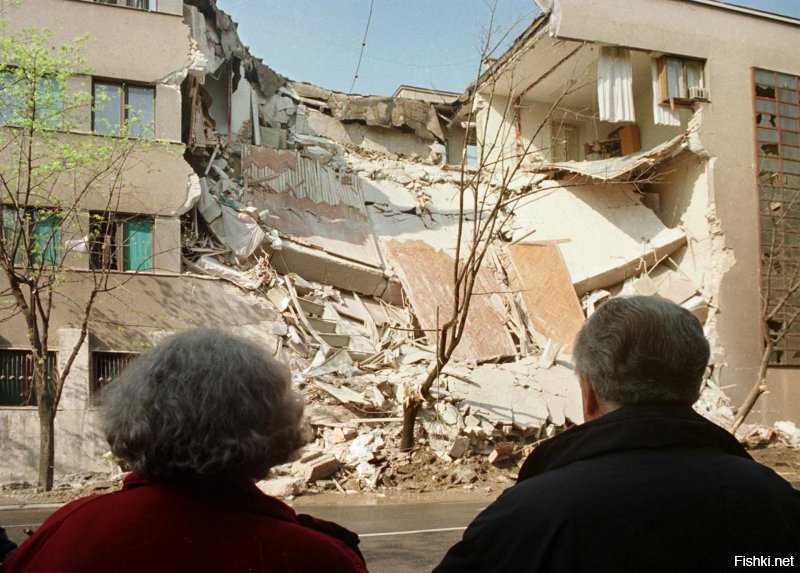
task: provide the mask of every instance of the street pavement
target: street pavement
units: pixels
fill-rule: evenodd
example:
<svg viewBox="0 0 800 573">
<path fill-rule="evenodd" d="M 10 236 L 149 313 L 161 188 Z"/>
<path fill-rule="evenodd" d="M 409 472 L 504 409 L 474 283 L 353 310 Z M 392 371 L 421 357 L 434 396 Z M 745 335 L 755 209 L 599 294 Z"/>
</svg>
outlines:
<svg viewBox="0 0 800 573">
<path fill-rule="evenodd" d="M 373 505 L 303 505 L 295 509 L 301 513 L 308 513 L 320 518 L 334 521 L 358 533 L 361 537 L 361 547 L 371 573 L 405 573 L 429 571 L 439 562 L 448 548 L 460 539 L 464 528 L 487 504 L 487 500 L 417 503 L 380 503 Z M 0 525 L 6 528 L 10 538 L 18 543 L 26 538 L 24 528 L 36 529 L 56 508 L 24 508 L 0 510 Z"/>
</svg>

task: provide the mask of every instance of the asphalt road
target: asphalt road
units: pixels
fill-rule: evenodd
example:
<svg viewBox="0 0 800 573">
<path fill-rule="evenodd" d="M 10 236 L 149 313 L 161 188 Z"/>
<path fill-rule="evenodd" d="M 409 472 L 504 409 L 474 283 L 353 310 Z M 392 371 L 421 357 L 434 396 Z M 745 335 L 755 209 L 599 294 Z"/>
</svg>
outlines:
<svg viewBox="0 0 800 573">
<path fill-rule="evenodd" d="M 309 507 L 296 507 L 297 511 L 334 521 L 359 533 L 361 537 L 361 547 L 371 573 L 405 573 L 429 571 L 439 562 L 448 548 L 460 539 L 464 528 L 487 503 L 486 501 L 455 501 L 424 503 L 361 505 L 316 505 Z M 22 509 L 0 510 L 0 525 L 5 527 L 10 538 L 19 543 L 27 537 L 22 530 L 26 527 L 36 529 L 55 509 L 35 509 Z"/>
</svg>

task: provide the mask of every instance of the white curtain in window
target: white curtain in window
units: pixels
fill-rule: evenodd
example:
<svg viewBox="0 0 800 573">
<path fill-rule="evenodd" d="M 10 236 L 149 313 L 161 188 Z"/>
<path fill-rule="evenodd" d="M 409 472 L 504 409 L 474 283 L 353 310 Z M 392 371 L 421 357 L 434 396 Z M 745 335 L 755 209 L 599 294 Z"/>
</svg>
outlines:
<svg viewBox="0 0 800 573">
<path fill-rule="evenodd" d="M 677 109 L 673 109 L 668 105 L 661 105 L 662 98 L 661 89 L 658 76 L 658 65 L 656 59 L 651 58 L 651 70 L 653 97 L 653 104 L 654 122 L 656 125 L 677 126 L 681 125 L 680 115 Z"/>
<path fill-rule="evenodd" d="M 632 79 L 632 68 L 629 50 L 624 48 L 601 46 L 598 64 L 598 90 L 599 118 L 603 121 L 614 122 L 631 122 L 635 121 Z"/>
</svg>

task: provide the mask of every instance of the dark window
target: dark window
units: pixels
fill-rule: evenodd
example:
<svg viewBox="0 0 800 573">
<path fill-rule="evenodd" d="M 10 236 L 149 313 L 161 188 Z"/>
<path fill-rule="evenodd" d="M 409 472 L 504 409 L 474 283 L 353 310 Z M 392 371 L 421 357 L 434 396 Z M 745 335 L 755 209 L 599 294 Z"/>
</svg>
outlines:
<svg viewBox="0 0 800 573">
<path fill-rule="evenodd" d="M 146 10 L 150 9 L 150 0 L 93 0 L 97 3 L 108 4 L 112 5 L 125 6 L 138 9 Z"/>
<path fill-rule="evenodd" d="M 110 383 L 119 378 L 124 370 L 138 355 L 138 353 L 122 352 L 92 352 L 91 377 L 90 388 L 92 393 L 96 393 L 105 386 Z"/>
<path fill-rule="evenodd" d="M 113 269 L 123 271 L 149 271 L 153 269 L 153 219 L 149 217 L 135 216 L 122 216 L 117 214 L 101 213 L 92 213 L 90 225 L 91 248 L 90 265 L 92 269 Z"/>
<path fill-rule="evenodd" d="M 95 80 L 93 84 L 93 130 L 97 133 L 112 135 L 120 135 L 126 133 L 132 137 L 150 138 L 154 136 L 154 123 L 155 91 L 153 87 L 100 80 Z"/>
<path fill-rule="evenodd" d="M 33 358 L 31 352 L 26 350 L 5 350 L 0 350 L 0 406 L 36 406 L 36 395 L 33 378 L 34 368 Z M 51 352 L 47 355 L 45 367 L 47 374 L 47 382 L 52 390 L 54 383 L 55 361 L 55 353 Z"/>
<path fill-rule="evenodd" d="M 16 210 L 10 207 L 2 206 L 2 235 L 0 239 L 8 256 L 13 256 L 15 265 L 22 266 L 29 264 L 34 267 L 49 266 L 58 266 L 61 262 L 61 217 L 49 210 Z"/>
<path fill-rule="evenodd" d="M 761 274 L 762 296 L 767 299 L 767 312 L 770 313 L 780 305 L 780 309 L 767 325 L 773 336 L 788 326 L 785 336 L 776 345 L 770 360 L 771 365 L 800 365 L 800 296 L 794 287 L 800 280 L 800 126 L 797 121 L 800 114 L 800 77 L 762 70 L 755 70 L 753 90 L 760 208 L 762 269 Z"/>
</svg>

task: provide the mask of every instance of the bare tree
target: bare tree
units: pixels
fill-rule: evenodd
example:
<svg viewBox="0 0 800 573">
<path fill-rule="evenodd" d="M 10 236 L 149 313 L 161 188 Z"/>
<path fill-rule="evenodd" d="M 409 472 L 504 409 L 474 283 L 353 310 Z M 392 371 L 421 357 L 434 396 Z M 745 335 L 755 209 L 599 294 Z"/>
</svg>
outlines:
<svg viewBox="0 0 800 573">
<path fill-rule="evenodd" d="M 761 395 L 767 390 L 767 372 L 777 348 L 797 324 L 797 320 L 800 315 L 800 306 L 797 295 L 800 290 L 800 263 L 795 262 L 797 257 L 797 248 L 792 230 L 787 228 L 797 216 L 797 200 L 787 202 L 771 200 L 766 207 L 769 211 L 768 223 L 769 241 L 762 255 L 761 331 L 763 347 L 755 382 L 738 411 L 730 432 L 735 433 L 744 422 Z"/>
<path fill-rule="evenodd" d="M 61 46 L 52 46 L 45 32 L 27 30 L 16 36 L 2 34 L 0 41 L 0 198 L 3 226 L 0 241 L 0 310 L 3 320 L 23 321 L 30 348 L 29 364 L 39 421 L 38 488 L 49 491 L 53 486 L 55 446 L 55 419 L 63 388 L 82 345 L 86 341 L 93 308 L 100 295 L 120 286 L 121 281 L 112 279 L 110 259 L 123 245 L 108 242 L 108 230 L 123 192 L 130 187 L 125 174 L 135 160 L 135 149 L 152 144 L 128 136 L 137 121 L 133 118 L 114 128 L 113 137 L 73 133 L 82 128 L 93 107 L 104 103 L 93 100 L 88 90 L 71 90 L 67 79 L 87 74 L 80 53 L 81 39 Z M 54 346 L 54 309 L 61 307 L 68 316 L 67 325 L 78 329 L 80 335 L 71 350 L 56 365 L 49 350 Z"/>
<path fill-rule="evenodd" d="M 526 88 L 514 97 L 501 98 L 497 96 L 498 78 L 491 69 L 481 75 L 480 67 L 468 104 L 470 111 L 466 124 L 471 126 L 477 118 L 476 110 L 481 106 L 501 102 L 503 120 L 495 129 L 491 129 L 488 113 L 482 114 L 478 157 L 476 166 L 467 166 L 466 149 L 463 154 L 458 185 L 459 201 L 459 212 L 456 236 L 452 289 L 453 295 L 452 304 L 441 310 L 441 324 L 437 313 L 435 358 L 432 366 L 417 391 L 407 395 L 404 404 L 401 450 L 413 448 L 416 420 L 424 402 L 431 399 L 431 389 L 441 371 L 451 359 L 463 336 L 476 284 L 487 254 L 497 241 L 513 214 L 514 206 L 526 196 L 512 190 L 512 182 L 522 169 L 534 168 L 543 162 L 541 155 L 532 152 L 534 142 L 541 132 L 549 126 L 564 97 L 581 87 L 571 80 L 564 84 L 560 93 L 526 142 L 518 130 L 508 129 L 509 125 L 520 126 L 524 95 L 559 68 L 567 64 L 582 48 L 581 44 L 539 77 L 532 80 L 526 79 Z M 494 15 L 493 9 L 481 49 L 481 63 L 505 41 L 505 36 L 495 43 L 491 33 Z M 474 222 L 468 220 L 468 212 L 475 213 Z"/>
</svg>

